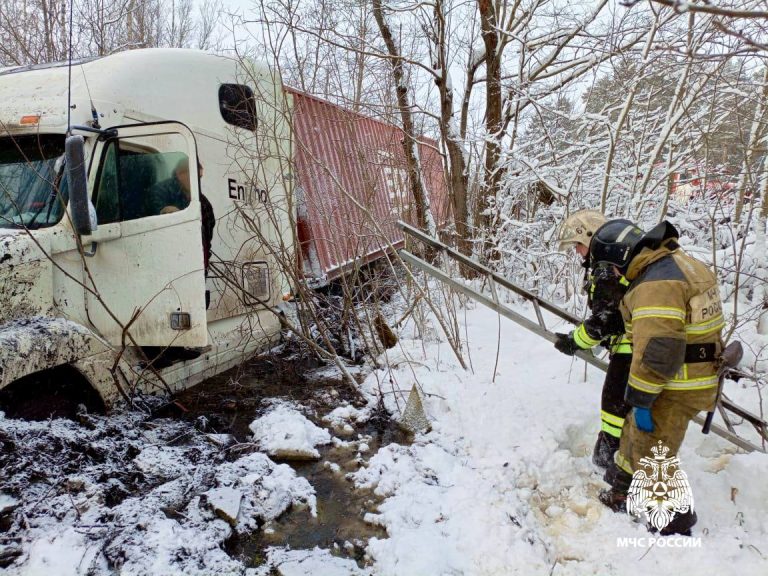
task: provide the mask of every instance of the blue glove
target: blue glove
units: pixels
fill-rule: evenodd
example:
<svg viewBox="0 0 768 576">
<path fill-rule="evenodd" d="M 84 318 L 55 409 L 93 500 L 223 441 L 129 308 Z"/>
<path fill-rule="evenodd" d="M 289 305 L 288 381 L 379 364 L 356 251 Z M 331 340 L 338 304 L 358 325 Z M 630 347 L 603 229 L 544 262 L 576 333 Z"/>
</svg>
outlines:
<svg viewBox="0 0 768 576">
<path fill-rule="evenodd" d="M 651 413 L 650 409 L 646 408 L 635 407 L 633 411 L 636 425 L 641 431 L 649 433 L 654 431 L 654 425 L 652 420 Z"/>
</svg>

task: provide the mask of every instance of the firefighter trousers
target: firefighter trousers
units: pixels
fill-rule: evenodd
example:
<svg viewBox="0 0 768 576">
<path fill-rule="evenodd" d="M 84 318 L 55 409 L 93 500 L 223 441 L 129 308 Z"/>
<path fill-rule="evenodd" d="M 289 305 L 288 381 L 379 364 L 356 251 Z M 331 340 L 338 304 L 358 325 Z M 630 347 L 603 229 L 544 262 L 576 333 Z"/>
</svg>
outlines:
<svg viewBox="0 0 768 576">
<path fill-rule="evenodd" d="M 625 419 L 631 407 L 624 400 L 626 387 L 632 360 L 632 354 L 615 353 L 610 358 L 602 390 L 601 405 L 601 431 L 607 435 L 613 437 L 616 441 L 620 438 Z"/>
<path fill-rule="evenodd" d="M 688 391 L 662 391 L 653 403 L 651 409 L 654 431 L 649 433 L 639 430 L 631 414 L 624 426 L 619 449 L 615 457 L 616 465 L 630 475 L 641 466 L 639 462 L 642 457 L 653 458 L 652 448 L 660 442 L 669 449 L 669 456 L 676 456 L 682 443 L 690 421 L 699 411 L 707 411 L 713 408 L 717 392 L 716 387 L 702 390 Z"/>
</svg>

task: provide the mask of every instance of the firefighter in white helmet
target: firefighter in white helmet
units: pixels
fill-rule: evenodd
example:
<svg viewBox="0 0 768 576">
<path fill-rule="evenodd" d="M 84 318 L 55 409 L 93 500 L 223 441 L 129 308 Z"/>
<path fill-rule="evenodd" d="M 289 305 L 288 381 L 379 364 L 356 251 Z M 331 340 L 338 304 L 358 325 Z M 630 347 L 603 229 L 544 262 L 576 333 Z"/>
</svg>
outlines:
<svg viewBox="0 0 768 576">
<path fill-rule="evenodd" d="M 570 215 L 563 223 L 559 232 L 559 251 L 566 251 L 572 248 L 582 257 L 586 280 L 585 285 L 591 314 L 582 324 L 568 334 L 558 333 L 555 347 L 563 353 L 572 355 L 579 349 L 587 350 L 601 343 L 610 351 L 610 359 L 602 391 L 601 404 L 601 428 L 595 446 L 592 459 L 595 465 L 606 469 L 613 461 L 614 453 L 618 450 L 621 433 L 629 407 L 623 399 L 631 362 L 631 346 L 624 332 L 624 325 L 619 308 L 619 304 L 626 290 L 626 281 L 619 279 L 607 266 L 590 266 L 589 247 L 594 233 L 607 221 L 602 213 L 594 210 L 580 210 Z"/>
</svg>

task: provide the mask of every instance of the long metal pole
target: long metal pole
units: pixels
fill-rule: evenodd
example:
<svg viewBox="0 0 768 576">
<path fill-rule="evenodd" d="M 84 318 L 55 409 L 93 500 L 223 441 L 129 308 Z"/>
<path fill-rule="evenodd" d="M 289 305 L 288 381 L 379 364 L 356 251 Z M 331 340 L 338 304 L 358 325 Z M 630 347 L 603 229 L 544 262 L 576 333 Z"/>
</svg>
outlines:
<svg viewBox="0 0 768 576">
<path fill-rule="evenodd" d="M 486 267 L 402 221 L 398 221 L 398 226 L 407 234 L 445 253 L 462 264 L 492 278 L 498 284 L 522 296 L 528 300 L 536 303 L 542 308 L 573 324 L 579 324 L 580 320 L 576 316 L 552 303 L 542 299 L 537 295 L 516 285 L 505 278 L 495 273 Z"/>
<path fill-rule="evenodd" d="M 435 267 L 427 263 L 405 250 L 400 250 L 399 254 L 402 260 L 407 263 L 421 269 L 430 275 L 449 285 L 458 291 L 485 305 L 543 338 L 551 342 L 556 340 L 556 336 L 537 323 L 501 304 L 468 286 L 454 279 Z M 590 351 L 576 351 L 576 356 L 604 371 L 606 370 L 606 363 L 596 358 Z"/>
</svg>

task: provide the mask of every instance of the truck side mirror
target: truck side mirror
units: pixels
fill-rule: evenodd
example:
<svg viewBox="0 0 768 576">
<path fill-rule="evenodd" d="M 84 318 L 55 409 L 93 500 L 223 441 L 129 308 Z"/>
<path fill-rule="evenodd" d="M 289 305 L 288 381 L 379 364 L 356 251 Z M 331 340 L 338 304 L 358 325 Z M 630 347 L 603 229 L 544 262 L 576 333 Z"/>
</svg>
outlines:
<svg viewBox="0 0 768 576">
<path fill-rule="evenodd" d="M 84 138 L 78 134 L 65 138 L 65 155 L 68 185 L 69 201 L 73 226 L 78 235 L 90 235 L 95 228 L 92 224 L 89 208 L 89 202 L 87 186 L 87 176 L 85 163 Z"/>
</svg>

